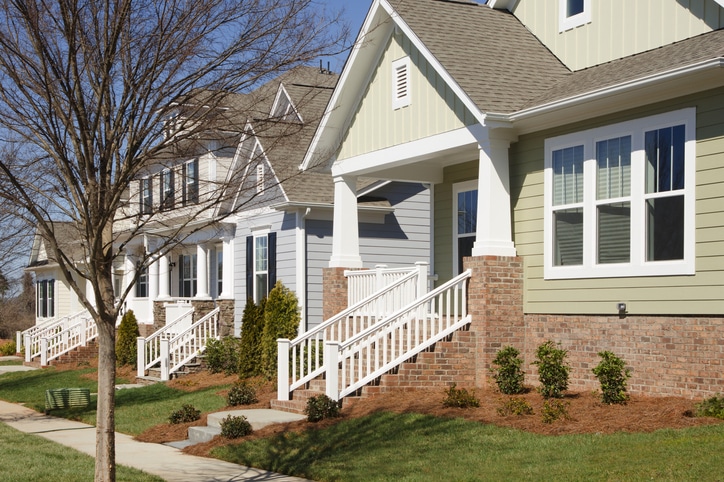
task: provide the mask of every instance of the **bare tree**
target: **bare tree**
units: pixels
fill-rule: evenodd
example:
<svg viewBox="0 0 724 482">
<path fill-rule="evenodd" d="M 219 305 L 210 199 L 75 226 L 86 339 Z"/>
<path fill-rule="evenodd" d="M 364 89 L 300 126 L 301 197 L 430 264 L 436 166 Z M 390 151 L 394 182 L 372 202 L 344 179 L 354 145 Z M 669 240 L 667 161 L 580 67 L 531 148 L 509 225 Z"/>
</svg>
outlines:
<svg viewBox="0 0 724 482">
<path fill-rule="evenodd" d="M 115 357 L 115 325 L 119 310 L 113 290 L 113 262 L 125 244 L 151 223 L 162 223 L 161 217 L 134 218 L 129 209 L 129 190 L 144 170 L 182 151 L 191 151 L 204 136 L 243 132 L 246 117 L 254 117 L 258 99 L 244 95 L 275 75 L 328 54 L 341 50 L 347 30 L 338 28 L 339 16 L 326 17 L 312 0 L 163 0 L 143 2 L 128 0 L 0 0 L 0 198 L 15 205 L 15 215 L 36 228 L 45 240 L 48 251 L 99 327 L 99 373 L 95 480 L 115 480 L 114 401 Z M 227 201 L 228 190 L 219 185 L 218 194 L 206 196 L 200 208 L 212 210 Z M 76 278 L 86 280 L 92 287 L 92 297 L 79 288 Z M 60 239 L 71 226 L 74 239 Z M 243 184 L 243 178 L 225 180 L 225 183 Z M 122 234 L 114 225 L 127 220 Z M 175 240 L 173 232 L 166 239 Z"/>
</svg>

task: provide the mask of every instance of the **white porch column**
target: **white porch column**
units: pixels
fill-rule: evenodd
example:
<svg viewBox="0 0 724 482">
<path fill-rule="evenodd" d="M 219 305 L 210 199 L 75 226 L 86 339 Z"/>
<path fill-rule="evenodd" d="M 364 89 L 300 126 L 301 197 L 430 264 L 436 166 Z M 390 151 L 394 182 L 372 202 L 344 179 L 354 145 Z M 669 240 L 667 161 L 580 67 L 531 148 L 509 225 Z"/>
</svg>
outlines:
<svg viewBox="0 0 724 482">
<path fill-rule="evenodd" d="M 148 318 L 142 321 L 148 322 L 153 322 L 154 302 L 158 296 L 159 292 L 159 259 L 156 255 L 150 259 L 150 263 L 148 267 L 148 308 L 147 314 Z"/>
<path fill-rule="evenodd" d="M 197 244 L 197 290 L 195 298 L 210 298 L 208 287 L 208 250 L 206 246 L 202 244 Z"/>
<path fill-rule="evenodd" d="M 221 238 L 223 242 L 222 253 L 223 260 L 222 273 L 222 292 L 217 297 L 221 299 L 233 299 L 234 293 L 234 236 L 226 236 Z"/>
<path fill-rule="evenodd" d="M 333 226 L 333 248 L 329 266 L 335 268 L 361 268 L 363 264 L 361 259 L 359 247 L 359 232 L 356 190 L 356 177 L 334 177 L 335 192 Z"/>
<path fill-rule="evenodd" d="M 170 299 L 169 282 L 169 268 L 170 259 L 168 254 L 161 255 L 158 260 L 158 286 L 159 286 L 157 299 L 162 300 Z"/>
<path fill-rule="evenodd" d="M 512 238 L 509 170 L 508 159 L 509 140 L 489 138 L 479 145 L 478 209 L 477 214 L 476 240 L 472 250 L 472 256 L 494 255 L 499 256 L 516 256 L 516 250 Z"/>
</svg>

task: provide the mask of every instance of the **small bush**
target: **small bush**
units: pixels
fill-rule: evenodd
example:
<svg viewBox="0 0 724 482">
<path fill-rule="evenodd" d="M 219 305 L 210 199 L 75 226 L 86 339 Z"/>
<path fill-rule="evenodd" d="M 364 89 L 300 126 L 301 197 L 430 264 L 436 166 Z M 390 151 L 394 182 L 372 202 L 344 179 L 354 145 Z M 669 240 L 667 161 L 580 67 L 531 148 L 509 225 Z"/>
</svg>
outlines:
<svg viewBox="0 0 724 482">
<path fill-rule="evenodd" d="M 543 405 L 542 412 L 542 419 L 543 423 L 549 424 L 562 418 L 567 420 L 570 418 L 568 414 L 569 403 L 558 400 L 546 400 Z"/>
<path fill-rule="evenodd" d="M 118 365 L 130 365 L 135 368 L 137 364 L 137 339 L 140 335 L 138 324 L 133 310 L 128 310 L 123 316 L 118 330 L 116 342 L 116 360 Z"/>
<path fill-rule="evenodd" d="M 11 356 L 15 355 L 17 351 L 16 343 L 15 341 L 11 341 L 0 346 L 0 356 Z"/>
<path fill-rule="evenodd" d="M 297 295 L 279 281 L 270 292 L 264 310 L 264 327 L 261 342 L 263 375 L 269 379 L 275 379 L 277 372 L 277 338 L 294 339 L 297 335 L 300 319 Z"/>
<path fill-rule="evenodd" d="M 507 346 L 498 352 L 493 362 L 494 367 L 490 369 L 500 392 L 504 394 L 510 395 L 522 393 L 524 389 L 523 383 L 524 379 L 524 374 L 521 368 L 523 361 L 519 356 L 520 354 L 519 350 L 511 346 Z"/>
<path fill-rule="evenodd" d="M 223 437 L 232 439 L 242 437 L 253 433 L 252 427 L 245 416 L 235 416 L 229 415 L 220 422 L 221 429 L 221 434 Z"/>
<path fill-rule="evenodd" d="M 625 368 L 625 362 L 613 353 L 609 351 L 602 351 L 597 354 L 602 358 L 600 363 L 591 370 L 598 379 L 600 383 L 602 393 L 601 397 L 603 402 L 607 404 L 625 404 L 629 398 L 626 392 L 626 382 L 630 375 L 630 370 Z"/>
<path fill-rule="evenodd" d="M 239 361 L 238 372 L 239 376 L 246 378 L 261 375 L 262 359 L 261 341 L 265 323 L 264 314 L 266 299 L 262 299 L 258 306 L 251 298 L 248 299 L 243 313 L 241 331 L 241 336 L 239 346 Z"/>
<path fill-rule="evenodd" d="M 227 398 L 228 405 L 232 406 L 245 405 L 250 405 L 259 401 L 256 395 L 256 389 L 244 381 L 239 381 L 234 384 L 229 391 Z"/>
<path fill-rule="evenodd" d="M 505 416 L 514 415 L 518 416 L 531 415 L 534 413 L 533 408 L 527 400 L 520 398 L 513 398 L 511 397 L 497 409 L 497 413 L 501 416 Z"/>
<path fill-rule="evenodd" d="M 239 343 L 239 339 L 229 336 L 218 340 L 210 338 L 207 342 L 205 353 L 208 370 L 212 373 L 216 373 L 223 372 L 227 375 L 235 374 L 238 368 L 240 348 Z"/>
<path fill-rule="evenodd" d="M 191 405 L 189 404 L 183 404 L 180 410 L 173 411 L 169 417 L 169 423 L 174 424 L 189 423 L 200 419 L 201 412 Z"/>
<path fill-rule="evenodd" d="M 553 341 L 549 340 L 538 347 L 536 354 L 537 360 L 531 364 L 538 365 L 539 378 L 541 385 L 538 389 L 544 398 L 561 398 L 564 392 L 568 387 L 569 372 L 570 368 L 565 361 L 567 355 L 567 351 L 557 347 Z"/>
<path fill-rule="evenodd" d="M 696 416 L 701 417 L 713 417 L 721 419 L 724 419 L 724 396 L 717 395 L 704 400 L 696 405 Z"/>
<path fill-rule="evenodd" d="M 340 416 L 340 404 L 326 395 L 319 395 L 321 396 L 312 397 L 308 399 L 305 411 L 307 415 L 307 420 L 310 422 L 316 422 L 328 418 L 335 418 Z"/>
<path fill-rule="evenodd" d="M 468 392 L 466 388 L 457 389 L 455 383 L 445 391 L 446 396 L 443 400 L 443 406 L 448 407 L 464 408 L 479 407 L 480 403 L 478 398 L 475 395 L 474 391 Z"/>
</svg>

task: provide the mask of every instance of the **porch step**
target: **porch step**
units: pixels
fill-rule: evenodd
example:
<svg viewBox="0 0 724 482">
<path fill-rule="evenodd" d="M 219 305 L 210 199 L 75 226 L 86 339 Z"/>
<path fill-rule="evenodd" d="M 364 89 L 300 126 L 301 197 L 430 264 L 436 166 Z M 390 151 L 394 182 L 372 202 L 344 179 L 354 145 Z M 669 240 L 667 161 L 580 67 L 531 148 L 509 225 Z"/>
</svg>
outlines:
<svg viewBox="0 0 724 482">
<path fill-rule="evenodd" d="M 304 416 L 284 411 L 264 409 L 246 409 L 244 410 L 235 410 L 218 412 L 212 413 L 207 416 L 207 426 L 201 426 L 189 427 L 188 432 L 188 436 L 189 444 L 195 444 L 209 441 L 221 433 L 221 422 L 228 416 L 245 416 L 251 425 L 253 430 L 258 430 L 271 424 L 280 423 L 287 423 L 304 419 Z"/>
</svg>

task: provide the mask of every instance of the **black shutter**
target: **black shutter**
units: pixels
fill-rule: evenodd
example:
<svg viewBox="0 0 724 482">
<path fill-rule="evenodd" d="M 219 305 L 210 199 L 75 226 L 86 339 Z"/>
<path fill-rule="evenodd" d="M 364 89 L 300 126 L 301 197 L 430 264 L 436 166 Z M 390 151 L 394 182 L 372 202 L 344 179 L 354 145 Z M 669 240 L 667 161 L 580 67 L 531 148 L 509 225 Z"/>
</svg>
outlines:
<svg viewBox="0 0 724 482">
<path fill-rule="evenodd" d="M 268 286 L 267 293 L 273 288 L 276 282 L 277 275 L 276 266 L 276 233 L 272 232 L 268 234 Z"/>
<path fill-rule="evenodd" d="M 254 295 L 253 290 L 253 272 L 254 274 L 253 263 L 254 258 L 253 255 L 253 246 L 254 240 L 253 236 L 248 236 L 246 239 L 246 291 L 247 299 L 253 299 Z"/>
<path fill-rule="evenodd" d="M 178 262 L 178 275 L 179 289 L 178 294 L 179 292 L 179 297 L 185 297 L 183 282 L 183 255 L 179 255 Z"/>
<path fill-rule="evenodd" d="M 187 201 L 187 183 L 186 179 L 187 175 L 187 164 L 183 162 L 182 169 L 182 205 L 186 207 Z"/>
</svg>

